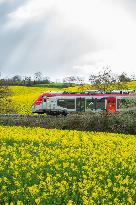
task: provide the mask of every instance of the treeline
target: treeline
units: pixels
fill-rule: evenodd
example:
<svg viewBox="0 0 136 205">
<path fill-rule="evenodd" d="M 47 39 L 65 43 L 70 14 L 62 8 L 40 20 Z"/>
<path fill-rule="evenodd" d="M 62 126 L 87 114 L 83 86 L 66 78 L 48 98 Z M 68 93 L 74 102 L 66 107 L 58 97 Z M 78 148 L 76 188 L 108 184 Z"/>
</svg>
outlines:
<svg viewBox="0 0 136 205">
<path fill-rule="evenodd" d="M 56 79 L 56 81 L 51 81 L 50 77 L 46 76 L 44 76 L 41 72 L 37 72 L 32 76 L 26 76 L 16 75 L 12 77 L 8 78 L 1 78 L 0 76 L 0 85 L 7 86 L 14 86 L 12 85 L 19 86 L 33 86 L 40 85 L 38 86 L 50 85 L 54 87 L 57 85 L 57 87 L 63 87 L 61 86 L 68 87 L 77 84 L 83 84 L 84 82 L 82 77 L 76 76 L 71 76 L 65 77 L 61 80 Z M 1 77 L 1 72 L 0 75 Z"/>
<path fill-rule="evenodd" d="M 84 77 L 78 76 L 67 76 L 62 79 L 60 83 L 60 80 L 56 80 L 56 82 L 51 81 L 49 76 L 42 76 L 44 75 L 40 72 L 36 72 L 33 77 L 31 76 L 24 76 L 16 75 L 11 78 L 0 78 L 0 85 L 9 86 L 13 85 L 22 86 L 33 86 L 37 85 L 56 84 L 64 84 L 64 87 L 66 87 L 74 85 L 81 85 L 85 84 L 85 82 Z M 128 76 L 124 71 L 122 74 L 118 75 L 116 75 L 107 67 L 108 68 L 103 68 L 99 73 L 95 74 L 91 73 L 93 74 L 88 75 L 88 80 L 86 81 L 89 81 L 92 86 L 93 84 L 96 88 L 101 89 L 102 87 L 104 91 L 108 84 L 110 84 L 124 82 L 129 82 L 135 80 L 136 80 L 136 77 L 134 76 Z"/>
<path fill-rule="evenodd" d="M 38 84 L 50 84 L 51 82 L 48 77 L 46 77 L 43 79 L 33 79 L 30 77 L 24 76 L 24 77 L 17 75 L 13 76 L 15 77 L 10 78 L 6 78 L 0 79 L 0 85 L 5 86 L 32 86 Z"/>
<path fill-rule="evenodd" d="M 36 76 L 32 78 L 32 77 L 16 75 L 11 78 L 6 78 L 0 79 L 0 85 L 7 86 L 34 86 L 38 85 L 42 87 L 42 86 L 47 85 L 49 85 L 55 87 L 55 84 L 58 87 L 67 87 L 72 86 L 78 84 L 84 84 L 84 81 L 82 77 L 74 76 L 70 76 L 63 78 L 61 82 L 58 80 L 54 81 L 56 82 L 50 80 L 50 77 L 45 77 L 40 74 L 39 73 L 38 78 L 36 74 Z"/>
</svg>

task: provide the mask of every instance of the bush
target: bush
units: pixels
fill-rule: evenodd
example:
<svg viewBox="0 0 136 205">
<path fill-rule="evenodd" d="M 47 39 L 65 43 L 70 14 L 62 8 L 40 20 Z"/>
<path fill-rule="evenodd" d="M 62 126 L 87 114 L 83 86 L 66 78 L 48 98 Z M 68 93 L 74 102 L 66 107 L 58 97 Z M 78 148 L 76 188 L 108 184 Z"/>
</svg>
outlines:
<svg viewBox="0 0 136 205">
<path fill-rule="evenodd" d="M 69 126 L 69 128 L 81 130 L 92 131 L 112 132 L 119 133 L 125 133 L 136 134 L 136 111 L 132 111 L 130 112 L 111 113 L 98 113 L 84 114 L 81 116 L 76 116 L 72 118 L 71 119 Z"/>
<path fill-rule="evenodd" d="M 79 130 L 85 131 L 108 132 L 122 133 L 131 134 L 136 134 L 136 111 L 129 111 L 131 112 L 110 113 L 89 113 L 91 114 L 86 113 L 82 114 L 69 115 L 66 117 L 62 116 L 64 117 L 58 116 L 59 117 L 47 116 L 37 116 L 25 115 L 27 116 L 22 115 L 20 116 L 16 115 L 12 116 L 13 115 L 9 116 L 4 115 L 0 117 L 0 124 L 7 125 L 17 125 L 35 127 L 55 128 L 58 129 Z"/>
</svg>

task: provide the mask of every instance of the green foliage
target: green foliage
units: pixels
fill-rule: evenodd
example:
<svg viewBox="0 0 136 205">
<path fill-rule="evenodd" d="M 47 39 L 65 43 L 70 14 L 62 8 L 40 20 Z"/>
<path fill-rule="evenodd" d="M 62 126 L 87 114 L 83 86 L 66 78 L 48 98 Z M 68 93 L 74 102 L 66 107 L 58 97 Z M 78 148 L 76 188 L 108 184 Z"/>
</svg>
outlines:
<svg viewBox="0 0 136 205">
<path fill-rule="evenodd" d="M 127 76 L 128 75 L 124 72 L 120 75 L 119 76 L 119 81 L 122 82 L 130 82 L 131 80 L 131 78 Z"/>
<path fill-rule="evenodd" d="M 50 88 L 68 88 L 69 87 L 69 83 L 52 83 L 48 84 L 36 84 L 31 87 L 37 87 Z M 71 84 L 71 86 L 75 86 L 75 84 Z"/>
<path fill-rule="evenodd" d="M 113 73 L 112 72 L 107 66 L 105 69 L 104 67 L 102 71 L 95 75 L 94 74 L 90 75 L 89 80 L 93 86 L 94 88 L 95 89 L 107 91 L 116 90 L 116 89 L 120 90 L 124 90 L 125 88 L 125 90 L 129 89 L 128 86 L 128 82 L 132 81 L 130 80 L 132 79 L 128 77 L 127 74 L 123 73 L 122 74 L 118 76 Z"/>
</svg>

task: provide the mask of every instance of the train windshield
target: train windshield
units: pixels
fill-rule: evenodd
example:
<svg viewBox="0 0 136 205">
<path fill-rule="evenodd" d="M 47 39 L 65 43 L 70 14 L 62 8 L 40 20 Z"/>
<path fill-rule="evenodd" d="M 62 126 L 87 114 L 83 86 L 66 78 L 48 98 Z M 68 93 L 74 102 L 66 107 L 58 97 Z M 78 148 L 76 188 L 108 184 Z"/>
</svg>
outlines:
<svg viewBox="0 0 136 205">
<path fill-rule="evenodd" d="M 43 97 L 43 102 L 46 102 L 47 101 L 46 97 Z"/>
</svg>

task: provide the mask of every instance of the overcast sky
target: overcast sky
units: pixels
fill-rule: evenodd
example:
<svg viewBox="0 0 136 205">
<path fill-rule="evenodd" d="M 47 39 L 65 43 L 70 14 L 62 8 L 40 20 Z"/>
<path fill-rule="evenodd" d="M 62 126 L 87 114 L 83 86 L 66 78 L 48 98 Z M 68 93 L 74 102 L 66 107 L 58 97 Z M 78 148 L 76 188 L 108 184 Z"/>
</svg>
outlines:
<svg viewBox="0 0 136 205">
<path fill-rule="evenodd" d="M 61 78 L 67 76 L 73 75 L 86 76 L 86 78 L 92 73 L 98 72 L 100 70 L 104 67 L 109 66 L 114 73 L 120 73 L 124 71 L 129 74 L 136 74 L 136 0 L 0 0 L 0 71 L 3 77 L 13 76 L 17 74 L 22 76 L 31 75 L 40 70 L 44 76 L 50 76 L 51 79 Z"/>
</svg>

